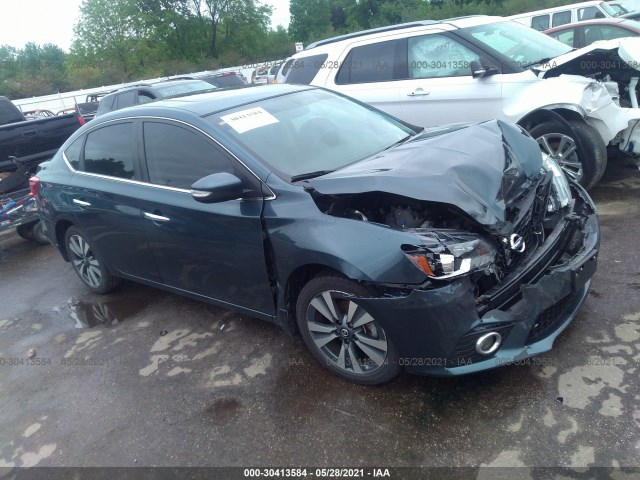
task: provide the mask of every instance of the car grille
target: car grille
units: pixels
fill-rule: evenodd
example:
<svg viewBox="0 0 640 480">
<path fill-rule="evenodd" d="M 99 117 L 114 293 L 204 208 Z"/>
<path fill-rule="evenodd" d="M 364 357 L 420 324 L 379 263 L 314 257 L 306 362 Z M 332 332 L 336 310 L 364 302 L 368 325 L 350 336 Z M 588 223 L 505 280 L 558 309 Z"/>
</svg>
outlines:
<svg viewBox="0 0 640 480">
<path fill-rule="evenodd" d="M 503 272 L 507 274 L 511 272 L 521 263 L 523 259 L 536 250 L 542 239 L 542 223 L 546 213 L 546 209 L 549 199 L 551 183 L 549 175 L 536 187 L 535 199 L 532 206 L 524 217 L 516 226 L 513 233 L 520 235 L 524 240 L 526 248 L 523 252 L 518 252 L 510 249 L 508 245 L 501 241 L 501 253 L 503 260 Z"/>
<path fill-rule="evenodd" d="M 463 335 L 457 343 L 454 351 L 446 360 L 447 367 L 454 367 L 468 365 L 482 361 L 492 357 L 492 355 L 485 355 L 479 354 L 476 350 L 476 343 L 479 338 L 486 333 L 491 332 L 498 332 L 502 337 L 502 342 L 505 341 L 514 325 L 510 323 L 508 324 L 496 324 L 488 326 L 481 326 Z"/>
<path fill-rule="evenodd" d="M 558 324 L 562 321 L 563 316 L 566 312 L 573 304 L 577 293 L 573 292 L 545 310 L 539 315 L 527 338 L 527 344 L 543 339 L 556 329 Z"/>
</svg>

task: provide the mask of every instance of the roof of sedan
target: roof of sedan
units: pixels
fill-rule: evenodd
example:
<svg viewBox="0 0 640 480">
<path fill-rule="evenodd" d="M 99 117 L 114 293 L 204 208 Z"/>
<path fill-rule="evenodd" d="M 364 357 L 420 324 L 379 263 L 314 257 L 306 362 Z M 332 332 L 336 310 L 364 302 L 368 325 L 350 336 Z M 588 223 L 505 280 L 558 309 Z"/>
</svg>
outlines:
<svg viewBox="0 0 640 480">
<path fill-rule="evenodd" d="M 200 94 L 196 94 L 162 100 L 126 109 L 129 114 L 133 110 L 141 107 L 145 109 L 180 109 L 202 116 L 222 111 L 246 104 L 267 99 L 281 95 L 315 88 L 304 85 L 279 84 L 278 85 L 251 86 L 228 89 L 224 89 Z"/>
<path fill-rule="evenodd" d="M 608 17 L 604 18 L 593 19 L 561 25 L 544 30 L 544 33 L 551 33 L 557 31 L 565 30 L 582 26 L 591 25 L 616 25 L 620 24 L 635 29 L 640 27 L 640 21 L 622 17 L 616 17 L 612 18 Z"/>
</svg>

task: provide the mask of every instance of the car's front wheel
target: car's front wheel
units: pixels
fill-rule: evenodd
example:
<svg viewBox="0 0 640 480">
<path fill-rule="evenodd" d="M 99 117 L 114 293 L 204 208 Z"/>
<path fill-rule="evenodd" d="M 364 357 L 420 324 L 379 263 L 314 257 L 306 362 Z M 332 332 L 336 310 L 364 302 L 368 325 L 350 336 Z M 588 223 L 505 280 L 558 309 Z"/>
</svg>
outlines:
<svg viewBox="0 0 640 480">
<path fill-rule="evenodd" d="M 71 262 L 75 271 L 84 284 L 93 292 L 102 294 L 107 293 L 112 290 L 121 283 L 121 279 L 113 276 L 99 258 L 91 244 L 78 227 L 69 227 L 65 235 L 65 246 Z"/>
<path fill-rule="evenodd" d="M 321 275 L 309 281 L 303 288 L 298 298 L 296 311 L 298 327 L 307 346 L 323 366 L 335 374 L 355 383 L 374 385 L 386 382 L 397 376 L 401 370 L 396 349 L 383 328 L 365 309 L 352 300 L 353 297 L 371 297 L 370 292 L 362 286 L 348 279 L 335 275 Z"/>
<path fill-rule="evenodd" d="M 598 132 L 584 121 L 572 120 L 568 122 L 573 130 L 573 133 L 564 125 L 557 121 L 552 120 L 532 127 L 529 131 L 532 137 L 536 139 L 542 151 L 555 159 L 569 177 L 588 189 L 594 186 L 600 179 L 604 173 L 607 162 L 607 156 L 606 147 Z M 573 138 L 576 134 L 583 149 L 579 150 L 578 145 Z"/>
</svg>

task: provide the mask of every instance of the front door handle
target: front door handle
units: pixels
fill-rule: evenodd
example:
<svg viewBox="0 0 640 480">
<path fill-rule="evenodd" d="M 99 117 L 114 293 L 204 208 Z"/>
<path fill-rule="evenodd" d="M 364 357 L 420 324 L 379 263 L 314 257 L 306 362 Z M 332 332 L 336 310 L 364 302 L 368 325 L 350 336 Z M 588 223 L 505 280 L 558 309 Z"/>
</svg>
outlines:
<svg viewBox="0 0 640 480">
<path fill-rule="evenodd" d="M 88 207 L 92 205 L 88 202 L 74 198 L 73 200 L 72 200 L 74 204 L 84 207 Z"/>
<path fill-rule="evenodd" d="M 406 95 L 411 97 L 416 96 L 426 96 L 430 94 L 430 91 L 426 90 L 425 90 L 422 88 L 418 88 L 411 92 Z"/>
<path fill-rule="evenodd" d="M 166 222 L 171 220 L 167 217 L 147 212 L 143 212 L 144 217 L 155 222 Z"/>
</svg>

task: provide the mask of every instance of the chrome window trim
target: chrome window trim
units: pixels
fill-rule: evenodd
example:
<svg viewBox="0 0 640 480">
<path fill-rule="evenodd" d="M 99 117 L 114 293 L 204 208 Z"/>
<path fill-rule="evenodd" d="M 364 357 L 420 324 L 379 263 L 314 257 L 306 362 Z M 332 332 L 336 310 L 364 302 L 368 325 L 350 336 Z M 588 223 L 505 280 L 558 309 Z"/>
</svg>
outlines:
<svg viewBox="0 0 640 480">
<path fill-rule="evenodd" d="M 254 172 L 241 160 L 213 137 L 201 129 L 184 121 L 165 117 L 153 116 L 139 116 L 135 117 L 125 117 L 107 121 L 89 128 L 81 135 L 87 135 L 97 129 L 115 122 L 141 120 L 163 120 L 181 124 L 199 132 L 224 150 L 229 155 L 237 161 L 263 185 L 267 188 L 271 195 L 261 197 L 265 200 L 273 200 L 277 198 L 275 192 Z M 135 180 L 82 171 L 74 169 L 66 156 L 66 149 L 62 153 L 63 160 L 71 172 L 83 175 L 106 179 L 152 187 L 167 190 L 191 194 L 191 189 L 186 189 L 166 186 Z"/>
</svg>

